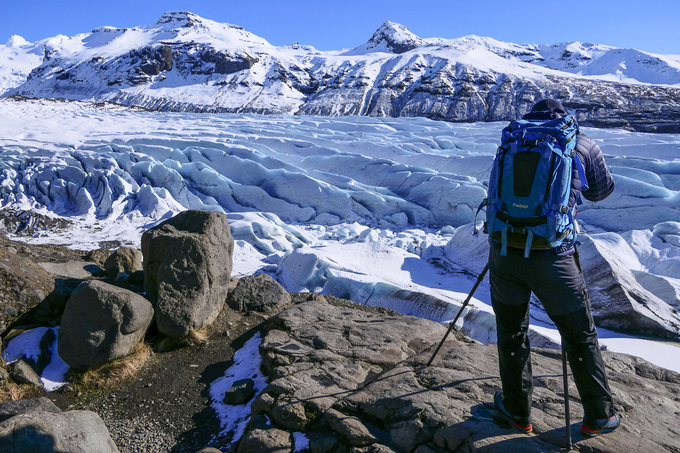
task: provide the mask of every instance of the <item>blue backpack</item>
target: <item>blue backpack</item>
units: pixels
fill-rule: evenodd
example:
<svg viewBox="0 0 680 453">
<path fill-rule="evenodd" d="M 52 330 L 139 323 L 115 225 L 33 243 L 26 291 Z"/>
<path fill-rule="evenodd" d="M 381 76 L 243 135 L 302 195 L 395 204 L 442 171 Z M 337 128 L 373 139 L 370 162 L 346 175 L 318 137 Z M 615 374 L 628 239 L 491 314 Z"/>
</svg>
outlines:
<svg viewBox="0 0 680 453">
<path fill-rule="evenodd" d="M 512 121 L 502 132 L 501 144 L 496 153 L 489 182 L 488 197 L 480 204 L 480 209 L 486 205 L 486 222 L 483 228 L 493 240 L 501 244 L 501 255 L 506 256 L 508 246 L 523 249 L 526 259 L 532 249 L 550 249 L 566 244 L 572 244 L 576 241 L 577 227 L 575 219 L 576 203 L 569 207 L 573 167 L 577 169 L 584 187 L 586 179 L 582 164 L 576 155 L 575 150 L 579 129 L 574 116 L 567 115 L 561 118 L 546 121 L 526 120 Z"/>
</svg>

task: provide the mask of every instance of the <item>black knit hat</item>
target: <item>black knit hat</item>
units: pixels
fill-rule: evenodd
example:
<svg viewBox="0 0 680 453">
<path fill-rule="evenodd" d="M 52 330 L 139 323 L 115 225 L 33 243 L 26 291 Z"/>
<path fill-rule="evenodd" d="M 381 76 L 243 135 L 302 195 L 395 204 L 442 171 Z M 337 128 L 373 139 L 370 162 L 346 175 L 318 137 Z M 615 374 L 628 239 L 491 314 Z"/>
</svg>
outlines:
<svg viewBox="0 0 680 453">
<path fill-rule="evenodd" d="M 538 120 L 547 119 L 555 119 L 564 116 L 568 113 L 559 101 L 552 99 L 545 99 L 536 103 L 528 114 L 523 117 L 529 120 L 534 119 Z"/>
</svg>

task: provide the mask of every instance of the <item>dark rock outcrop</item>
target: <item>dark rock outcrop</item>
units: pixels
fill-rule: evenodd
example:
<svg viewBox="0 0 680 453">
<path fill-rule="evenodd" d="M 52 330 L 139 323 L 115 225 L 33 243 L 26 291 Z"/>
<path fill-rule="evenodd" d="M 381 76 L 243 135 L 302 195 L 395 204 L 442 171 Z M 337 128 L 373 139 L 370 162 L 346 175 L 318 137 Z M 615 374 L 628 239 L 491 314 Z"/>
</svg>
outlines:
<svg viewBox="0 0 680 453">
<path fill-rule="evenodd" d="M 154 305 L 156 322 L 159 330 L 166 335 L 177 338 L 182 337 L 192 331 L 209 325 L 218 315 L 225 303 L 228 292 L 228 286 L 232 268 L 233 240 L 225 215 L 221 213 L 205 211 L 185 211 L 145 232 L 142 237 L 142 250 L 144 257 L 144 276 L 147 295 Z"/>
<path fill-rule="evenodd" d="M 233 291 L 230 292 L 227 300 L 230 308 L 241 311 L 270 311 L 276 308 L 291 303 L 291 298 L 288 292 L 275 280 L 270 276 L 266 274 L 260 274 L 253 276 L 247 276 L 239 279 L 237 284 Z"/>
<path fill-rule="evenodd" d="M 237 381 L 225 392 L 224 403 L 234 405 L 244 404 L 250 400 L 255 395 L 254 382 L 252 379 L 242 379 Z"/>
<path fill-rule="evenodd" d="M 256 58 L 244 52 L 217 50 L 207 47 L 200 47 L 194 45 L 198 51 L 183 53 L 178 61 L 180 66 L 179 71 L 186 72 L 194 75 L 199 74 L 207 75 L 212 74 L 229 74 L 244 70 L 249 70 L 257 62 Z"/>
<path fill-rule="evenodd" d="M 162 45 L 156 48 L 145 48 L 137 51 L 135 57 L 140 59 L 141 61 L 138 67 L 144 73 L 151 76 L 160 74 L 161 72 L 171 70 L 173 65 L 173 60 L 172 49 L 167 45 Z"/>
<path fill-rule="evenodd" d="M 153 318 L 153 309 L 149 301 L 133 292 L 100 281 L 87 281 L 78 286 L 66 304 L 58 337 L 58 348 L 60 357 L 72 367 L 81 369 L 95 367 L 130 354 L 141 340 Z"/>
<path fill-rule="evenodd" d="M 129 275 L 127 282 L 128 284 L 138 288 L 143 288 L 144 286 L 144 271 L 142 270 L 138 270 Z"/>
<path fill-rule="evenodd" d="M 4 333 L 7 328 L 22 315 L 35 307 L 47 297 L 55 288 L 54 278 L 49 275 L 44 269 L 27 259 L 9 251 L 2 247 L 0 251 L 0 334 Z"/>
<path fill-rule="evenodd" d="M 0 210 L 0 232 L 18 236 L 30 237 L 40 231 L 49 230 L 61 230 L 69 227 L 71 223 L 67 218 L 56 218 L 30 211 L 9 207 Z"/>
</svg>

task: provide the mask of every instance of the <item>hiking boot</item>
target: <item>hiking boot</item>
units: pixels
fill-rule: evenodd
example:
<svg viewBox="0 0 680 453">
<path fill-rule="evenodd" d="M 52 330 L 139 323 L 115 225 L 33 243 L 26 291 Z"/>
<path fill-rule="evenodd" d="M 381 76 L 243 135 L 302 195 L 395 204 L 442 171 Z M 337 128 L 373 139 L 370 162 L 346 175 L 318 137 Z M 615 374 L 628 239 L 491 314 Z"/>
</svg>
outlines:
<svg viewBox="0 0 680 453">
<path fill-rule="evenodd" d="M 494 405 L 497 411 L 514 424 L 515 427 L 522 432 L 527 434 L 532 432 L 533 428 L 532 424 L 529 422 L 528 417 L 522 417 L 513 415 L 504 407 L 503 402 L 503 391 L 497 391 L 494 396 Z"/>
<path fill-rule="evenodd" d="M 581 433 L 586 436 L 591 437 L 611 432 L 615 430 L 619 427 L 621 422 L 621 418 L 618 413 L 608 418 L 600 419 L 595 420 L 593 423 L 589 423 L 583 422 L 581 428 Z"/>
</svg>

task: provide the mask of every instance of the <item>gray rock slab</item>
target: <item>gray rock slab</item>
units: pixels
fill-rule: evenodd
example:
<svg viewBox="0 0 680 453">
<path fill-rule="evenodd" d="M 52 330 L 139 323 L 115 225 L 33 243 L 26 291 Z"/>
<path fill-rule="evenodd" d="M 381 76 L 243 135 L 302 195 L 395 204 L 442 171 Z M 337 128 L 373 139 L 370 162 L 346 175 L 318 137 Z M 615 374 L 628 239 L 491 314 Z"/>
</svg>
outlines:
<svg viewBox="0 0 680 453">
<path fill-rule="evenodd" d="M 480 344 L 461 336 L 448 338 L 431 367 L 425 366 L 434 348 L 445 332 L 445 326 L 429 321 L 348 303 L 309 301 L 293 306 L 272 318 L 260 350 L 270 382 L 265 391 L 267 403 L 258 404 L 258 412 L 269 416 L 276 428 L 293 431 L 273 415 L 281 402 L 302 405 L 308 421 L 300 428 L 310 433 L 311 443 L 317 451 L 339 448 L 322 440 L 335 437 L 348 449 L 366 450 L 384 448 L 400 452 L 461 451 L 501 451 L 556 452 L 561 450 L 565 437 L 561 358 L 560 350 L 534 349 L 532 355 L 535 385 L 532 418 L 536 435 L 529 436 L 498 426 L 480 410 L 501 387 L 498 371 L 496 346 Z M 638 358 L 604 351 L 604 357 L 617 410 L 623 415 L 623 425 L 616 432 L 594 438 L 586 438 L 578 432 L 583 414 L 574 383 L 570 378 L 572 436 L 580 450 L 601 452 L 642 451 L 676 452 L 680 447 L 680 428 L 676 422 L 680 407 L 680 374 L 665 370 Z M 380 443 L 355 445 L 349 432 L 363 433 L 366 443 L 373 436 Z M 339 420 L 355 422 L 353 431 Z"/>
<path fill-rule="evenodd" d="M 272 428 L 270 429 L 256 429 L 249 432 L 241 439 L 237 451 L 239 453 L 290 453 L 292 449 L 292 445 L 291 434 L 281 429 Z"/>
<path fill-rule="evenodd" d="M 0 403 L 0 422 L 20 414 L 45 411 L 46 412 L 62 412 L 50 399 L 43 397 L 39 398 L 27 399 L 24 400 L 10 401 Z"/>
<path fill-rule="evenodd" d="M 225 304 L 232 267 L 232 258 L 234 243 L 225 215 L 221 213 L 204 211 L 185 211 L 147 231 L 142 236 L 142 251 L 144 258 L 144 284 L 147 296 L 154 303 L 156 323 L 160 331 L 166 335 L 177 338 L 187 335 L 190 331 L 202 328 L 213 322 Z"/>
<path fill-rule="evenodd" d="M 71 261 L 69 262 L 58 263 L 50 262 L 42 262 L 38 263 L 43 269 L 50 273 L 61 277 L 77 279 L 86 279 L 91 277 L 102 271 L 102 270 L 96 263 L 80 261 Z"/>
<path fill-rule="evenodd" d="M 279 399 L 269 412 L 272 419 L 278 425 L 284 428 L 294 431 L 301 431 L 308 422 L 304 404 L 298 401 L 291 401 L 284 398 L 279 398 Z"/>
<path fill-rule="evenodd" d="M 356 417 L 346 415 L 334 409 L 330 409 L 324 414 L 331 428 L 335 432 L 346 440 L 350 445 L 359 447 L 369 445 L 375 443 L 377 439 L 373 436 L 365 425 Z"/>
<path fill-rule="evenodd" d="M 55 451 L 73 453 L 114 453 L 119 452 L 102 420 L 96 413 L 88 411 L 50 412 L 41 411 L 17 415 L 0 423 L 0 451 L 5 453 L 48 452 Z"/>
<path fill-rule="evenodd" d="M 254 399 L 251 408 L 251 414 L 267 413 L 271 410 L 275 402 L 275 398 L 271 395 L 267 393 L 262 392 Z"/>
<path fill-rule="evenodd" d="M 92 280 L 80 284 L 72 294 L 67 303 L 62 318 L 62 323 L 58 337 L 58 348 L 60 356 L 66 363 L 75 368 L 88 368 L 98 366 L 110 361 L 130 354 L 141 340 L 153 318 L 153 309 L 150 302 L 141 296 L 131 291 L 102 282 Z"/>
</svg>

